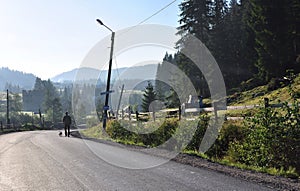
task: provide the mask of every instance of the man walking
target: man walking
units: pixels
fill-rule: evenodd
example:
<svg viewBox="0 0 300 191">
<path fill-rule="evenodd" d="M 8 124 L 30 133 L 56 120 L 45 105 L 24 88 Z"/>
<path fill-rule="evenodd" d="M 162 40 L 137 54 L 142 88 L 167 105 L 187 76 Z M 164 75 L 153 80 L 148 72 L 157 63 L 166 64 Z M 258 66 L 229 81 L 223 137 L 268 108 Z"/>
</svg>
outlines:
<svg viewBox="0 0 300 191">
<path fill-rule="evenodd" d="M 64 127 L 65 131 L 65 136 L 69 136 L 68 137 L 70 136 L 70 132 L 71 118 L 68 114 L 68 112 L 66 112 L 64 117 L 63 118 Z"/>
</svg>

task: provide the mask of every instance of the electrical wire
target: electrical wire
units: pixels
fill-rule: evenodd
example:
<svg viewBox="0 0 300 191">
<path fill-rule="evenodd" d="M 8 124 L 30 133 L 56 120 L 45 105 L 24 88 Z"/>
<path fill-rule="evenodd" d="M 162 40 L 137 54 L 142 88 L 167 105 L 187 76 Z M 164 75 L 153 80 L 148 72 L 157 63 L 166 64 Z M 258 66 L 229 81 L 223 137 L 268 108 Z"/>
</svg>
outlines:
<svg viewBox="0 0 300 191">
<path fill-rule="evenodd" d="M 150 19 L 158 14 L 169 7 L 170 6 L 178 0 L 174 0 L 168 4 L 153 14 L 147 18 L 143 20 L 139 23 L 136 25 L 140 25 L 144 23 Z"/>
<path fill-rule="evenodd" d="M 172 1 L 163 7 L 159 10 L 154 13 L 150 16 L 140 22 L 136 25 L 129 28 L 129 29 L 122 33 L 117 36 L 119 37 L 130 31 L 136 27 L 144 23 L 149 20 L 153 17 L 160 13 L 176 2 L 178 0 L 174 0 Z"/>
<path fill-rule="evenodd" d="M 166 9 L 177 1 L 178 0 L 174 0 L 172 1 L 154 13 L 150 16 L 140 22 L 136 25 L 129 28 L 129 29 L 122 33 L 117 36 L 118 37 L 119 37 L 130 31 L 136 27 L 144 23 L 149 20 L 153 17 L 157 15 Z M 116 56 L 114 56 L 115 63 L 117 71 L 118 77 L 119 79 L 120 77 L 120 75 L 117 63 Z"/>
</svg>

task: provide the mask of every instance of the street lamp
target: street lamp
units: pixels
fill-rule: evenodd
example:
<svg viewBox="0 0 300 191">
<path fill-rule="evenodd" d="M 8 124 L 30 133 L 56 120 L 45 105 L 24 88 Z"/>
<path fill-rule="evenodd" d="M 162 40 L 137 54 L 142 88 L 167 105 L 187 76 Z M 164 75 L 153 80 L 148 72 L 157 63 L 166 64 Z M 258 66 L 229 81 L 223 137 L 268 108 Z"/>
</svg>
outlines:
<svg viewBox="0 0 300 191">
<path fill-rule="evenodd" d="M 108 103 L 109 101 L 109 93 L 111 93 L 110 90 L 111 71 L 112 67 L 113 51 L 114 42 L 115 32 L 104 24 L 100 19 L 96 19 L 97 22 L 101 25 L 105 27 L 112 32 L 111 41 L 111 48 L 110 55 L 109 66 L 107 80 L 106 92 L 102 93 L 106 95 L 105 100 L 105 104 L 103 110 L 104 108 L 103 121 L 103 127 L 104 131 L 106 129 L 106 125 L 107 117 L 108 117 L 107 112 L 109 109 Z"/>
</svg>

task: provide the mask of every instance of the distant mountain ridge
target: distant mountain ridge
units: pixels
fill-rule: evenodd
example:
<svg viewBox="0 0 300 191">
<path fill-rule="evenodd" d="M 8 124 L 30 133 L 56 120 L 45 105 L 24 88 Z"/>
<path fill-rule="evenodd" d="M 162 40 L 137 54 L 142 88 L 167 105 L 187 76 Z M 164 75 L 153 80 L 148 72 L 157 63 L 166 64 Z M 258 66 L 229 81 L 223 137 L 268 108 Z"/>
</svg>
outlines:
<svg viewBox="0 0 300 191">
<path fill-rule="evenodd" d="M 117 80 L 123 80 L 132 81 L 132 85 L 137 81 L 148 80 L 155 79 L 158 64 L 149 64 L 147 65 L 141 66 L 125 67 L 117 69 L 113 69 L 111 76 L 112 81 Z M 21 72 L 20 71 L 12 70 L 7 67 L 0 67 L 0 91 L 6 90 L 5 89 L 6 84 L 9 84 L 13 86 L 18 86 L 20 89 L 29 90 L 33 89 L 35 81 L 37 77 L 33 74 Z M 52 81 L 58 83 L 65 83 L 63 82 L 73 83 L 75 79 L 78 80 L 87 81 L 91 80 L 98 79 L 103 82 L 107 80 L 107 70 L 101 71 L 97 69 L 89 68 L 78 68 L 70 71 L 64 72 L 50 79 Z"/>
<path fill-rule="evenodd" d="M 5 85 L 8 84 L 10 84 L 14 86 L 19 86 L 20 88 L 28 90 L 33 88 L 36 78 L 36 76 L 35 75 L 22 72 L 14 70 L 12 70 L 6 67 L 1 67 L 0 70 L 0 91 L 2 91 L 5 89 Z"/>
<path fill-rule="evenodd" d="M 51 81 L 60 83 L 69 82 L 73 82 L 76 80 L 74 79 L 81 81 L 87 81 L 91 79 L 99 79 L 102 81 L 106 81 L 107 75 L 107 70 L 103 70 L 101 71 L 97 69 L 84 67 L 82 68 L 77 68 L 67 72 L 64 72 L 55 76 L 55 77 L 51 78 Z M 112 80 L 116 79 L 119 77 L 122 79 L 132 80 L 135 79 L 153 79 L 153 77 L 155 77 L 157 69 L 158 64 L 150 64 L 148 65 L 141 66 L 125 67 L 121 68 L 112 70 L 111 77 Z"/>
</svg>

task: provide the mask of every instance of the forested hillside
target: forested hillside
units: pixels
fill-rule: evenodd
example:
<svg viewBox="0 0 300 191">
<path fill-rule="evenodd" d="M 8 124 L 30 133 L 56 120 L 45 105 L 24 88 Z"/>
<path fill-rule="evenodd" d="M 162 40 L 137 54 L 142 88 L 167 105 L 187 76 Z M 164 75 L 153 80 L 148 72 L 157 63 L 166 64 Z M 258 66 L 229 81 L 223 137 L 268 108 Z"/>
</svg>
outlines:
<svg viewBox="0 0 300 191">
<path fill-rule="evenodd" d="M 9 89 L 14 92 L 20 92 L 22 88 L 23 89 L 32 89 L 36 78 L 33 74 L 29 74 L 17 71 L 11 70 L 7 68 L 0 68 L 0 91 L 7 89 Z"/>
<path fill-rule="evenodd" d="M 186 0 L 179 5 L 181 10 L 178 30 L 178 34 L 182 38 L 177 42 L 178 52 L 174 55 L 166 55 L 163 60 L 176 65 L 186 73 L 194 84 L 199 95 L 209 96 L 209 92 L 205 91 L 207 89 L 207 85 L 202 73 L 186 56 L 180 53 L 180 49 L 184 47 L 187 35 L 192 34 L 202 41 L 214 56 L 222 72 L 228 93 L 234 88 L 239 88 L 242 82 L 251 79 L 249 86 L 251 88 L 260 85 L 266 84 L 272 80 L 277 79 L 281 79 L 291 71 L 296 74 L 300 72 L 300 36 L 299 32 L 300 14 L 300 1 L 296 0 L 277 0 L 271 1 L 249 0 L 232 0 L 229 2 L 225 0 L 205 0 L 201 1 L 191 0 Z"/>
</svg>

